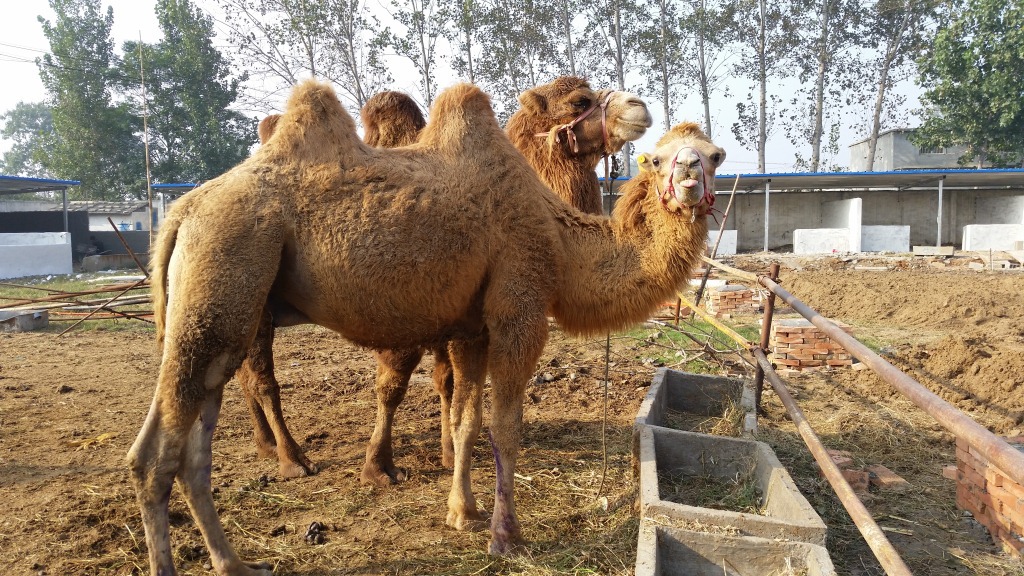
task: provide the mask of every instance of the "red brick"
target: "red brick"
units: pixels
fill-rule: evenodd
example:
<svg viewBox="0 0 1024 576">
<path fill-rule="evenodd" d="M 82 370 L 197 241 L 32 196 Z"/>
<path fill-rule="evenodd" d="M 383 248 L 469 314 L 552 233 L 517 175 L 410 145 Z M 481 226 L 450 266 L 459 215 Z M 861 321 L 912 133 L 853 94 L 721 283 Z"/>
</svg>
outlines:
<svg viewBox="0 0 1024 576">
<path fill-rule="evenodd" d="M 956 465 L 947 465 L 942 467 L 942 476 L 947 479 L 952 480 L 957 480 L 957 470 Z"/>
<path fill-rule="evenodd" d="M 799 367 L 802 363 L 798 360 L 786 358 L 775 358 L 771 361 L 778 365 Z"/>
<path fill-rule="evenodd" d="M 853 465 L 853 461 L 852 454 L 847 451 L 831 449 L 826 449 L 827 452 L 830 458 L 835 465 L 840 468 L 845 468 Z"/>
<path fill-rule="evenodd" d="M 906 480 L 893 472 L 883 465 L 875 464 L 864 467 L 869 474 L 870 482 L 881 489 L 896 491 L 902 491 L 907 489 L 911 486 Z"/>
<path fill-rule="evenodd" d="M 833 366 L 851 366 L 853 362 L 848 359 L 830 359 L 826 361 L 826 365 Z"/>
<path fill-rule="evenodd" d="M 867 493 L 869 484 L 869 474 L 865 471 L 861 470 L 841 469 L 841 473 L 855 492 L 862 493 Z"/>
</svg>

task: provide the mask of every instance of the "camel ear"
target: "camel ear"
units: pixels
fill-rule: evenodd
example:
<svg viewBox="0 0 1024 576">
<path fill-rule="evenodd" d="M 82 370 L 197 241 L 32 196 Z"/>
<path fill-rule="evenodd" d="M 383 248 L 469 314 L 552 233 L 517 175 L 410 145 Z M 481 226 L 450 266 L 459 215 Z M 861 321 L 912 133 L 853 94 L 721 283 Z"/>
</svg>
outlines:
<svg viewBox="0 0 1024 576">
<path fill-rule="evenodd" d="M 518 96 L 518 100 L 522 107 L 528 111 L 531 115 L 540 115 L 546 113 L 547 109 L 547 100 L 534 89 L 530 89 L 522 93 Z"/>
<path fill-rule="evenodd" d="M 280 114 L 273 114 L 264 118 L 258 125 L 258 134 L 261 144 L 266 143 L 273 134 L 280 118 Z"/>
<path fill-rule="evenodd" d="M 724 162 L 726 155 L 725 150 L 720 150 L 710 155 L 709 158 L 716 168 L 720 166 Z"/>
</svg>

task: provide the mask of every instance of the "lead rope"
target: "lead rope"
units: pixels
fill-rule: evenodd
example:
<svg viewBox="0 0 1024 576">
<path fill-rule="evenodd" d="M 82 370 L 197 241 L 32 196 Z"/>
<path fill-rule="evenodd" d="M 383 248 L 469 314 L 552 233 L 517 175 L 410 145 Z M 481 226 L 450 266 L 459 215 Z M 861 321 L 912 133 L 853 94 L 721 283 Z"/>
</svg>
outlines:
<svg viewBox="0 0 1024 576">
<path fill-rule="evenodd" d="M 602 430 L 602 471 L 601 478 L 597 494 L 598 499 L 602 495 L 608 467 L 607 434 L 609 380 L 610 352 L 610 331 L 606 336 L 605 363 L 605 370 L 603 388 L 603 407 Z M 612 187 L 610 177 L 608 153 L 604 154 L 605 174 L 605 186 L 609 199 L 611 195 Z"/>
</svg>

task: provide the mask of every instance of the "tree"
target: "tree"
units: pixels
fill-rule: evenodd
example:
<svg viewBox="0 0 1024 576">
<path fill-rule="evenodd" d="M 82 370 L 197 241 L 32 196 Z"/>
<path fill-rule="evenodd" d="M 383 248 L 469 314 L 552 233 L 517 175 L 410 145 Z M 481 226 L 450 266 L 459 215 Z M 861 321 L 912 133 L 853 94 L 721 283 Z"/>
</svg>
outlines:
<svg viewBox="0 0 1024 576">
<path fill-rule="evenodd" d="M 864 41 L 867 60 L 862 68 L 865 72 L 864 84 L 874 86 L 874 91 L 868 94 L 872 99 L 867 161 L 868 170 L 873 169 L 878 137 L 885 119 L 892 121 L 902 99 L 900 95 L 894 95 L 892 89 L 897 82 L 904 80 L 915 70 L 914 58 L 924 50 L 930 38 L 928 34 L 929 24 L 935 20 L 940 0 L 877 0 L 865 13 Z"/>
<path fill-rule="evenodd" d="M 809 143 L 811 147 L 811 155 L 805 166 L 809 171 L 816 172 L 820 169 L 826 113 L 855 88 L 853 52 L 861 35 L 862 8 L 859 0 L 795 0 L 795 13 L 802 15 L 794 19 L 797 35 L 800 39 L 799 46 L 809 46 L 810 50 L 796 50 L 792 53 L 800 71 L 799 78 L 804 86 L 813 77 L 812 88 L 800 90 L 806 96 L 808 114 L 798 113 L 795 117 L 796 123 L 787 126 L 791 142 L 798 146 Z M 798 97 L 793 103 L 798 107 L 802 108 Z"/>
<path fill-rule="evenodd" d="M 160 44 L 142 47 L 142 61 L 145 72 L 151 142 L 152 174 L 154 180 L 166 182 L 199 181 L 210 179 L 226 171 L 246 157 L 256 140 L 254 121 L 231 109 L 237 98 L 239 84 L 246 76 L 232 78 L 228 62 L 213 45 L 213 21 L 189 0 L 158 0 L 155 11 L 164 37 Z M 126 91 L 135 87 L 140 70 L 138 42 L 127 42 L 124 47 L 125 53 L 123 77 L 129 79 L 134 71 L 137 80 L 124 85 Z"/>
<path fill-rule="evenodd" d="M 957 5 L 957 9 L 936 36 L 931 48 L 920 59 L 920 84 L 927 88 L 921 100 L 927 105 L 924 122 L 911 138 L 917 145 L 946 146 L 956 144 L 967 145 L 967 151 L 959 161 L 965 165 L 974 159 L 977 167 L 1020 165 L 1024 156 L 1024 4 L 1002 0 L 966 0 Z"/>
<path fill-rule="evenodd" d="M 54 22 L 39 18 L 52 50 L 37 61 L 41 79 L 48 94 L 47 103 L 51 110 L 53 130 L 44 140 L 44 145 L 39 148 L 38 162 L 55 177 L 80 180 L 81 184 L 72 195 L 85 199 L 119 199 L 139 196 L 144 192 L 141 148 L 135 133 L 138 127 L 127 105 L 113 103 L 110 88 L 116 72 L 116 63 L 110 31 L 114 12 L 108 7 L 105 15 L 101 15 L 99 0 L 50 0 L 50 6 L 57 16 Z"/>
<path fill-rule="evenodd" d="M 765 149 L 772 125 L 769 118 L 769 102 L 773 103 L 772 115 L 778 114 L 779 98 L 768 93 L 768 82 L 789 62 L 797 42 L 791 1 L 739 0 L 732 23 L 733 33 L 742 49 L 739 62 L 735 66 L 736 75 L 753 80 L 757 90 L 756 109 L 745 101 L 737 104 L 739 119 L 732 127 L 733 134 L 742 145 L 758 153 L 758 172 L 765 172 Z M 747 100 L 756 100 L 750 93 Z"/>
<path fill-rule="evenodd" d="M 395 22 L 405 28 L 403 35 L 396 34 L 389 26 L 380 35 L 378 41 L 380 45 L 387 46 L 394 50 L 398 55 L 408 59 L 420 75 L 422 94 L 427 108 L 431 105 L 437 90 L 437 56 L 438 41 L 449 36 L 451 32 L 451 24 L 456 18 L 455 12 L 451 3 L 441 0 L 391 0 L 392 9 L 389 14 Z"/>
<path fill-rule="evenodd" d="M 3 139 L 11 141 L 12 145 L 0 161 L 0 173 L 42 178 L 50 176 L 42 161 L 49 155 L 42 149 L 46 142 L 53 142 L 53 126 L 51 110 L 46 104 L 19 102 L 16 107 L 0 116 L 4 123 L 0 135 Z"/>
</svg>

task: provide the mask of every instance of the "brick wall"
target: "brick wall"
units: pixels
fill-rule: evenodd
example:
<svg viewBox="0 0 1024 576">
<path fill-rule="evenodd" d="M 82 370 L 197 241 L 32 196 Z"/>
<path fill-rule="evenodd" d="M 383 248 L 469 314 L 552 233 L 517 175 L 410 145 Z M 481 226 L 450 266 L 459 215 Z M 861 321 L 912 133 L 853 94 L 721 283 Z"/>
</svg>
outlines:
<svg viewBox="0 0 1024 576">
<path fill-rule="evenodd" d="M 705 300 L 706 310 L 717 317 L 722 317 L 726 315 L 755 315 L 759 313 L 760 306 L 759 299 L 755 299 L 756 292 L 748 287 L 736 284 L 710 287 Z"/>
<path fill-rule="evenodd" d="M 961 438 L 957 438 L 956 445 L 956 502 L 959 507 L 972 513 L 975 519 L 988 530 L 995 544 L 1001 546 L 1007 552 L 1020 556 L 1024 543 L 1024 488 L 1006 476 L 1000 469 L 989 463 L 986 457 Z M 1018 436 L 1004 439 L 1019 450 L 1024 451 L 1024 437 Z"/>
<path fill-rule="evenodd" d="M 799 370 L 848 367 L 853 364 L 852 356 L 839 345 L 826 336 L 820 329 L 804 319 L 775 319 L 772 324 L 769 345 L 772 361 L 781 368 Z M 836 322 L 846 333 L 852 333 L 852 327 Z"/>
</svg>

